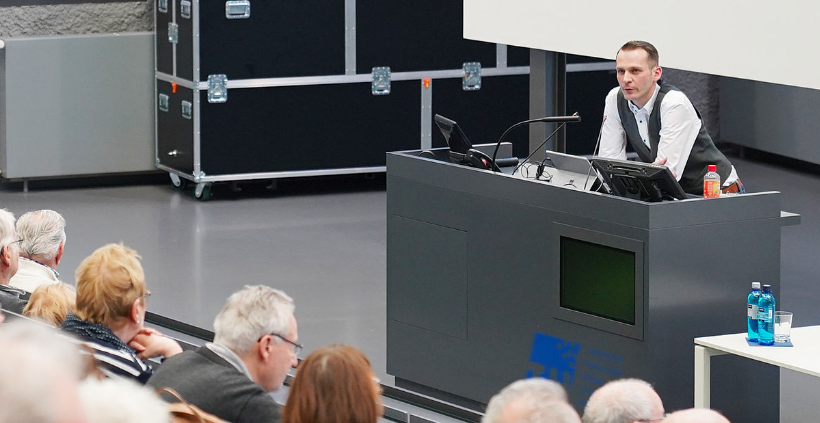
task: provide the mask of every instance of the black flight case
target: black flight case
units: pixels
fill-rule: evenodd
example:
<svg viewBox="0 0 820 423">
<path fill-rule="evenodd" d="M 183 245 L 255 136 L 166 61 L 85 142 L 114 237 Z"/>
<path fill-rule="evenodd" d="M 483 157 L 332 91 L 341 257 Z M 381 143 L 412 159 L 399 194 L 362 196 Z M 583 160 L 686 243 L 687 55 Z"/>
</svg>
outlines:
<svg viewBox="0 0 820 423">
<path fill-rule="evenodd" d="M 195 183 L 194 197 L 208 200 L 212 183 L 302 176 L 385 172 L 385 152 L 445 146 L 444 138 L 433 131 L 433 114 L 440 114 L 458 121 L 474 144 L 495 142 L 507 126 L 528 118 L 529 52 L 523 49 L 462 39 L 462 0 L 329 0 L 315 1 L 293 0 L 155 0 L 156 61 L 156 167 L 169 172 L 173 186 L 184 187 L 189 181 Z M 510 137 L 517 157 L 526 156 L 528 143 L 526 130 Z"/>
</svg>

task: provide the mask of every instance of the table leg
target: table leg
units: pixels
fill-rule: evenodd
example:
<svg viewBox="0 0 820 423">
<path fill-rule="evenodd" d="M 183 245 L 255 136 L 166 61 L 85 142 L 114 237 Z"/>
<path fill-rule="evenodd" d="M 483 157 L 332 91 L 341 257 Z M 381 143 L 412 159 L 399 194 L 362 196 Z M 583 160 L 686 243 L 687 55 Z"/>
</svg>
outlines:
<svg viewBox="0 0 820 423">
<path fill-rule="evenodd" d="M 694 377 L 694 408 L 709 408 L 710 404 L 710 357 L 708 349 L 696 344 L 694 358 L 695 362 Z"/>
<path fill-rule="evenodd" d="M 711 370 L 711 357 L 726 354 L 720 351 L 698 345 L 695 345 L 695 352 L 694 357 L 695 361 L 694 376 L 694 408 L 710 408 L 710 392 Z"/>
</svg>

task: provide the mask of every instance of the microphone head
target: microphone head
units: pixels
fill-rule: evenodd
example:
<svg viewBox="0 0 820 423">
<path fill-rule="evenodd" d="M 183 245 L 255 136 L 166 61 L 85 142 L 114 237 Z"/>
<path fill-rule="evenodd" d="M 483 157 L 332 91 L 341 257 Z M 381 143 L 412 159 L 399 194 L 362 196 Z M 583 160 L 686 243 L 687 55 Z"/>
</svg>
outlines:
<svg viewBox="0 0 820 423">
<path fill-rule="evenodd" d="M 546 117 L 534 119 L 527 122 L 541 122 L 564 123 L 572 123 L 581 121 L 581 116 L 576 111 L 573 115 L 569 116 L 562 116 Z"/>
</svg>

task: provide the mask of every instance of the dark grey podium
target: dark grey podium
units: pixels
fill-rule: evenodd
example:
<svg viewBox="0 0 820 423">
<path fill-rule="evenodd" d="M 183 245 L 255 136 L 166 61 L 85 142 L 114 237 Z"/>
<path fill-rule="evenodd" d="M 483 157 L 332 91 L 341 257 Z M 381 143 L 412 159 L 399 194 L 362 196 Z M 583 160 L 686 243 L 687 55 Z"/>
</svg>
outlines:
<svg viewBox="0 0 820 423">
<path fill-rule="evenodd" d="M 799 224 L 799 216 L 780 212 L 780 192 L 766 192 L 709 200 L 697 199 L 658 203 L 649 203 L 569 188 L 449 163 L 446 150 L 434 150 L 434 158 L 419 157 L 420 150 L 387 154 L 387 369 L 398 385 L 466 406 L 479 407 L 506 384 L 528 376 L 544 376 L 563 383 L 574 405 L 581 411 L 591 392 L 610 379 L 638 377 L 654 384 L 669 411 L 693 406 L 693 338 L 746 331 L 745 299 L 752 281 L 772 284 L 775 295 L 779 294 L 781 225 Z M 717 357 L 713 364 L 712 408 L 723 411 L 732 421 L 769 423 L 779 418 L 779 371 L 728 357 Z"/>
</svg>

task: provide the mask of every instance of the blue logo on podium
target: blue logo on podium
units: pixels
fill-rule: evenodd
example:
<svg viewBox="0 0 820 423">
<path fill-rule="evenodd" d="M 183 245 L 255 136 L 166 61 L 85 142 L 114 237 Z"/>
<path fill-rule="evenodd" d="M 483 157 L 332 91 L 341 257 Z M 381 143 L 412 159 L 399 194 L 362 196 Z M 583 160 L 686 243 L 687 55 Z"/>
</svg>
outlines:
<svg viewBox="0 0 820 423">
<path fill-rule="evenodd" d="M 623 377 L 624 358 L 619 355 L 606 351 L 585 346 L 579 343 L 540 333 L 535 333 L 530 358 L 531 363 L 540 366 L 543 370 L 531 370 L 527 371 L 527 377 L 541 377 L 554 380 L 562 384 L 575 402 L 576 407 L 582 409 L 588 397 L 596 389 L 608 381 Z"/>
<path fill-rule="evenodd" d="M 577 357 L 582 346 L 578 343 L 574 343 L 558 338 L 542 334 L 536 333 L 531 354 L 530 361 L 542 365 L 545 369 L 542 373 L 535 375 L 533 370 L 528 371 L 527 378 L 537 376 L 554 380 L 565 385 L 568 389 L 572 386 L 577 367 Z"/>
</svg>

